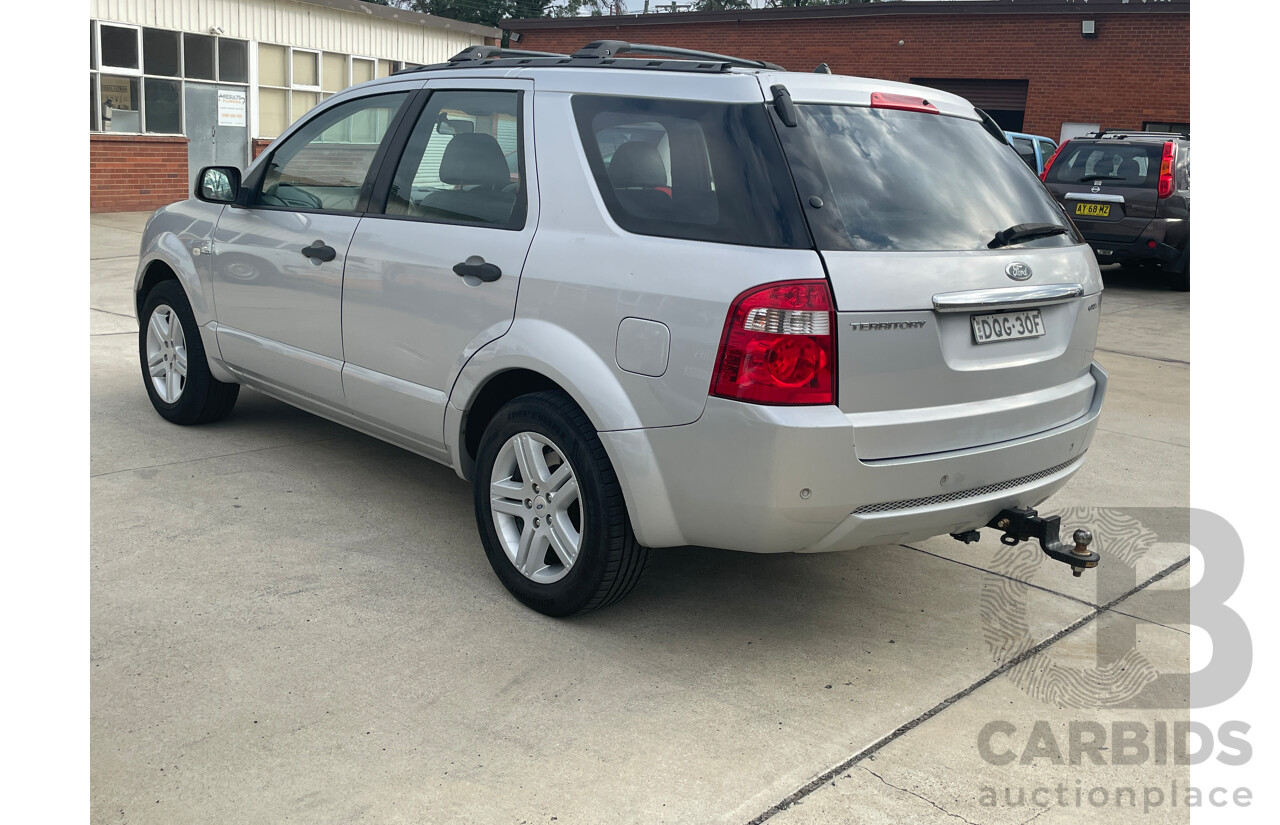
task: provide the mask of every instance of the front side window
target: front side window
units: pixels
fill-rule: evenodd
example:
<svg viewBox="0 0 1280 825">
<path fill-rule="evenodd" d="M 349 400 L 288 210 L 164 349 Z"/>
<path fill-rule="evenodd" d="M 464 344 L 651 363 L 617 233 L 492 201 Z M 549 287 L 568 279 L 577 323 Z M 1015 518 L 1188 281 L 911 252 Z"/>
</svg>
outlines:
<svg viewBox="0 0 1280 825">
<path fill-rule="evenodd" d="M 577 95 L 572 102 L 582 144 L 597 187 L 612 217 L 622 229 L 639 234 L 757 246 L 795 248 L 808 246 L 808 238 L 781 152 L 762 105 Z"/>
<path fill-rule="evenodd" d="M 361 98 L 332 108 L 318 115 L 280 145 L 270 157 L 257 200 L 258 205 L 310 210 L 353 212 L 358 208 L 361 191 L 378 149 L 396 113 L 408 97 L 406 92 Z"/>
<path fill-rule="evenodd" d="M 432 96 L 409 139 L 397 169 L 386 209 L 387 214 L 414 217 L 437 222 L 478 224 L 517 229 L 523 227 L 526 209 L 522 172 L 524 166 L 521 142 L 520 115 L 521 93 L 514 91 L 476 91 L 439 91 Z"/>
<path fill-rule="evenodd" d="M 823 206 L 807 211 L 816 239 L 821 249 L 939 251 L 986 250 L 998 234 L 1016 225 L 1041 223 L 1064 227 L 1067 233 L 1025 241 L 1024 246 L 1066 246 L 1079 242 L 1068 219 L 1032 171 L 978 121 L 938 114 L 844 105 L 798 105 L 798 128 L 779 127 L 803 200 L 816 197 Z"/>
</svg>

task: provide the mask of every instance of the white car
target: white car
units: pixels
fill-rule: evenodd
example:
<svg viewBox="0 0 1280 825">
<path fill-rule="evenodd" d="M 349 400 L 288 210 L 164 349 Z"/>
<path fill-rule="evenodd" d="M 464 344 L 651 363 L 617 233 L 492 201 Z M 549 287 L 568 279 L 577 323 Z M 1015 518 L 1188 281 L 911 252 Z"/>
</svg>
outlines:
<svg viewBox="0 0 1280 825">
<path fill-rule="evenodd" d="M 1103 285 L 1094 256 L 1065 214 L 992 123 L 965 100 L 936 90 L 883 81 L 801 72 L 735 58 L 602 40 L 569 57 L 472 47 L 446 64 L 403 72 L 338 93 L 299 120 L 244 172 L 222 166 L 201 170 L 195 198 L 159 210 L 147 224 L 136 283 L 142 374 L 155 409 L 171 422 L 193 424 L 226 416 L 241 384 L 451 466 L 473 485 L 480 540 L 500 580 L 521 602 L 550 615 L 579 614 L 614 602 L 632 589 L 652 548 L 697 545 L 767 553 L 845 550 L 950 533 L 971 541 L 986 524 L 1058 549 L 1056 526 L 1028 511 L 1066 483 L 1089 450 L 1108 379 L 1093 359 Z M 1076 572 L 1098 559 L 1077 540 Z"/>
</svg>

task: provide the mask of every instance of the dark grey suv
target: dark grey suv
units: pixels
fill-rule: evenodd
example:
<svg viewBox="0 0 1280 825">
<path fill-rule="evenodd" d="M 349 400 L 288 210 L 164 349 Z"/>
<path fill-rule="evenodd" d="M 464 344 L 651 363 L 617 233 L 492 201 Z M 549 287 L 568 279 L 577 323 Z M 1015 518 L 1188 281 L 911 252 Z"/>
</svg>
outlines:
<svg viewBox="0 0 1280 825">
<path fill-rule="evenodd" d="M 1126 131 L 1105 131 L 1064 142 L 1046 166 L 1041 177 L 1087 239 L 1101 264 L 1116 263 L 1154 267 L 1165 274 L 1172 289 L 1189 290 L 1189 135 L 1182 134 Z"/>
</svg>

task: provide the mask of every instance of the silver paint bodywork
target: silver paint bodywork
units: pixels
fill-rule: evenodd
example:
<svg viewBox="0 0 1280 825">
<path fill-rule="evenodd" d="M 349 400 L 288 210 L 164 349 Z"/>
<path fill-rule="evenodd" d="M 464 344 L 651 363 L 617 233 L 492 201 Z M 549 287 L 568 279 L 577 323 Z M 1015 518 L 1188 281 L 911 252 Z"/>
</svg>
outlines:
<svg viewBox="0 0 1280 825">
<path fill-rule="evenodd" d="M 223 207 L 188 199 L 156 212 L 144 233 L 137 286 L 155 263 L 170 268 L 189 295 L 213 372 L 453 467 L 465 479 L 473 463 L 464 445 L 466 414 L 488 382 L 512 369 L 535 371 L 570 394 L 595 426 L 618 474 L 637 539 L 652 547 L 696 544 L 757 552 L 822 551 L 913 539 L 980 526 L 1003 506 L 1036 505 L 1071 478 L 1092 438 L 1106 385 L 1106 374 L 1092 361 L 1102 281 L 1090 247 L 1008 248 L 976 252 L 830 252 L 746 247 L 630 234 L 613 223 L 592 178 L 569 104 L 573 93 L 764 103 L 771 85 L 783 82 L 796 102 L 868 103 L 871 91 L 924 95 L 946 115 L 975 118 L 973 107 L 954 95 L 902 84 L 834 76 L 736 70 L 722 75 L 589 69 L 474 69 L 387 78 L 344 91 L 315 111 L 373 92 L 422 88 L 523 89 L 528 216 L 522 231 L 445 225 L 373 215 L 333 215 Z M 770 281 L 829 278 L 837 307 L 838 404 L 819 407 L 767 407 L 708 397 L 726 312 L 741 292 Z M 934 310 L 935 295 L 961 301 L 1013 286 L 1004 270 L 1017 261 L 1034 271 L 1026 286 L 1079 284 L 1084 296 L 1041 305 L 1047 335 L 993 346 L 973 343 L 967 313 Z M 499 265 L 504 276 L 493 283 L 467 283 L 449 269 L 472 254 Z M 317 264 L 296 251 L 320 238 L 338 250 L 334 261 Z"/>
</svg>

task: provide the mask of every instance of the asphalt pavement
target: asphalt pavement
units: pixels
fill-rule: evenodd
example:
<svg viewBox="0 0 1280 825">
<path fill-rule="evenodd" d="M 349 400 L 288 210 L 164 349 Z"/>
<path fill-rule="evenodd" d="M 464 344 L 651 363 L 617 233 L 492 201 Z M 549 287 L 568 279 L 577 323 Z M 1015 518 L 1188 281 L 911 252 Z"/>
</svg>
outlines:
<svg viewBox="0 0 1280 825">
<path fill-rule="evenodd" d="M 1112 378 L 1099 429 L 1081 472 L 1040 510 L 1064 514 L 1064 530 L 1093 525 L 1104 564 L 1079 579 L 1026 544 L 1010 551 L 990 529 L 976 545 L 945 538 L 838 554 L 761 556 L 702 549 L 660 550 L 633 595 L 611 609 L 573 620 L 552 620 L 518 605 L 493 576 L 477 538 L 469 488 L 452 470 L 247 390 L 227 420 L 195 429 L 170 425 L 152 411 L 141 383 L 131 292 L 144 214 L 91 215 L 91 820 L 96 823 L 715 823 L 859 823 L 1186 822 L 1189 769 L 1173 752 L 1177 724 L 1188 719 L 1185 675 L 1190 669 L 1185 512 L 1189 493 L 1189 298 L 1136 274 L 1108 268 L 1097 357 Z"/>
</svg>

